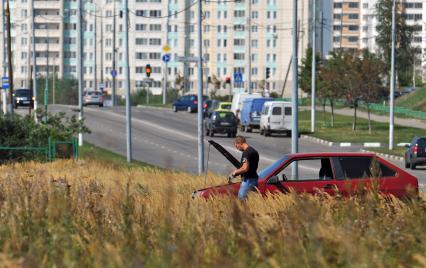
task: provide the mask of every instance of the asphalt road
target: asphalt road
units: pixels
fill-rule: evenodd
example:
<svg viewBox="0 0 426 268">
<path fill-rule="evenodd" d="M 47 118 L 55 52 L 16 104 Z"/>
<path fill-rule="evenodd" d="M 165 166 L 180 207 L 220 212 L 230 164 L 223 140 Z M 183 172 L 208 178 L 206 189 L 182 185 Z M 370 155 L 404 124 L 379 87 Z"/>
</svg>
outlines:
<svg viewBox="0 0 426 268">
<path fill-rule="evenodd" d="M 197 155 L 197 115 L 184 112 L 173 113 L 170 109 L 139 107 L 132 107 L 133 158 L 144 162 L 163 167 L 197 174 Z M 101 108 L 93 107 L 84 107 L 86 124 L 93 133 L 85 135 L 84 139 L 88 142 L 124 155 L 126 154 L 125 111 L 123 107 L 112 108 L 108 107 Z M 285 136 L 263 137 L 256 130 L 252 133 L 243 133 L 248 138 L 248 143 L 258 150 L 260 154 L 260 160 L 259 169 L 266 167 L 283 155 L 291 152 L 291 138 Z M 219 153 L 212 147 L 209 154 L 209 145 L 205 141 L 205 159 L 208 163 L 208 170 L 214 173 L 228 175 L 233 169 L 232 165 Z M 342 148 L 337 146 L 329 146 L 306 140 L 300 138 L 299 147 L 300 152 L 350 151 L 359 151 L 359 147 Z M 215 135 L 214 139 L 206 136 L 206 139 L 212 139 L 221 144 L 239 160 L 241 153 L 232 147 L 233 139 L 225 136 Z M 407 171 L 416 176 L 421 184 L 426 184 L 426 168 L 423 170 Z M 65 111 L 71 113 L 73 107 L 67 106 L 51 106 L 49 108 L 51 112 Z M 402 168 L 404 163 L 398 161 L 391 161 Z"/>
</svg>

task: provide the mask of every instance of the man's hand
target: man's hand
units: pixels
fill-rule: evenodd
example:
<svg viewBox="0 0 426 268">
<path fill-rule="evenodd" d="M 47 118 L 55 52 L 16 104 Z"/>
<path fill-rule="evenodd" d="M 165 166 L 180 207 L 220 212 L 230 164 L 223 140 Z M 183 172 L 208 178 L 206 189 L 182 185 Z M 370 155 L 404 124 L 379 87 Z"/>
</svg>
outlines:
<svg viewBox="0 0 426 268">
<path fill-rule="evenodd" d="M 228 176 L 228 184 L 231 184 L 232 182 L 232 180 L 235 176 L 233 174 L 232 172 L 232 174 Z"/>
</svg>

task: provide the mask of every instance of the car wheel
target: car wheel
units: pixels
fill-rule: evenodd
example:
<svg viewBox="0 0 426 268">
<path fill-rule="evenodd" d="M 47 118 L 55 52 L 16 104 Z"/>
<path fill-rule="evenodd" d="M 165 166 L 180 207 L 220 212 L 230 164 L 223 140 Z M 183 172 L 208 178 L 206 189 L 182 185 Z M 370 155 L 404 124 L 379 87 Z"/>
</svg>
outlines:
<svg viewBox="0 0 426 268">
<path fill-rule="evenodd" d="M 286 133 L 287 137 L 291 137 L 292 136 L 292 132 L 291 131 L 287 131 Z"/>
<path fill-rule="evenodd" d="M 172 107 L 172 111 L 175 112 L 177 112 L 177 107 L 173 105 Z"/>
<path fill-rule="evenodd" d="M 237 131 L 235 131 L 234 133 L 233 131 L 232 137 L 235 138 L 237 134 Z"/>
<path fill-rule="evenodd" d="M 102 102 L 100 105 L 99 103 L 99 107 L 103 107 L 103 106 Z"/>
<path fill-rule="evenodd" d="M 214 131 L 212 129 L 210 132 L 210 137 L 214 137 Z"/>
<path fill-rule="evenodd" d="M 412 162 L 410 162 L 410 169 L 415 170 L 416 169 L 416 165 Z"/>
<path fill-rule="evenodd" d="M 259 133 L 260 135 L 264 135 L 264 129 L 262 128 L 260 128 Z"/>
<path fill-rule="evenodd" d="M 264 137 L 265 136 L 266 137 L 271 136 L 271 135 L 270 131 L 266 130 L 265 131 Z"/>
<path fill-rule="evenodd" d="M 209 129 L 206 128 L 206 136 L 209 136 L 210 132 L 209 134 Z"/>
<path fill-rule="evenodd" d="M 187 111 L 188 113 L 192 113 L 192 108 L 189 106 L 188 105 Z"/>
</svg>

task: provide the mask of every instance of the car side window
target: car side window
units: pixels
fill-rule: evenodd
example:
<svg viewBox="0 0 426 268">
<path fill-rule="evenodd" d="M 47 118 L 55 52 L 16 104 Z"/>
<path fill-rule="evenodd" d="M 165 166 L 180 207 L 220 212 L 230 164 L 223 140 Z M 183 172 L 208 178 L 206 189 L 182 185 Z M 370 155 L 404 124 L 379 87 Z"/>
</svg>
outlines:
<svg viewBox="0 0 426 268">
<path fill-rule="evenodd" d="M 334 176 L 331 163 L 329 158 L 325 157 L 326 158 L 305 159 L 301 159 L 293 161 L 283 169 L 276 174 L 280 181 L 305 181 L 326 180 L 330 180 L 334 179 Z M 297 172 L 293 175 L 293 164 Z"/>
<path fill-rule="evenodd" d="M 291 110 L 292 112 L 291 107 L 285 107 L 285 115 L 290 115 L 292 114 Z"/>
<path fill-rule="evenodd" d="M 268 115 L 269 110 L 269 106 L 264 106 L 262 113 L 264 115 Z"/>
<path fill-rule="evenodd" d="M 280 107 L 273 107 L 272 111 L 272 115 L 282 115 L 282 108 Z"/>
</svg>

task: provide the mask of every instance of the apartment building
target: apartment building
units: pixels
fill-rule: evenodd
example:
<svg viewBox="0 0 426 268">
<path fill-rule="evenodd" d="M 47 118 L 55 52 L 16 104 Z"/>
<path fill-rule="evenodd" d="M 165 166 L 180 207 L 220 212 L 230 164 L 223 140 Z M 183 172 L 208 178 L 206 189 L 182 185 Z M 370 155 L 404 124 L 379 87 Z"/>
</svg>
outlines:
<svg viewBox="0 0 426 268">
<path fill-rule="evenodd" d="M 292 53 L 291 48 L 292 11 L 291 0 L 243 0 L 239 1 L 206 1 L 203 7 L 203 64 L 205 88 L 212 89 L 212 85 L 207 83 L 213 76 L 223 82 L 228 76 L 233 80 L 234 73 L 242 73 L 244 82 L 233 85 L 234 90 L 246 90 L 248 72 L 251 72 L 251 90 L 258 91 L 266 78 L 266 70 L 269 69 L 270 76 L 266 84 L 271 91 L 282 92 L 285 83 L 284 95 L 289 96 L 291 85 L 291 74 L 286 78 Z M 175 81 L 178 76 L 185 77 L 184 91 L 197 91 L 197 63 L 178 61 L 182 57 L 192 57 L 198 55 L 197 36 L 197 6 L 193 0 L 130 0 L 129 5 L 129 37 L 131 90 L 137 90 L 148 86 L 153 94 L 160 94 L 162 90 L 165 64 L 162 60 L 164 45 L 170 46 L 171 61 L 167 64 L 168 87 L 175 87 Z M 112 70 L 117 70 L 116 85 L 118 94 L 124 93 L 124 47 L 124 22 L 122 16 L 122 2 L 113 0 L 84 1 L 83 9 L 84 89 L 99 88 L 100 84 L 110 93 L 112 88 Z M 37 74 L 40 78 L 55 73 L 57 77 L 76 77 L 77 66 L 77 2 L 73 0 L 44 0 L 35 2 Z M 27 87 L 31 71 L 31 0 L 16 0 L 12 2 L 13 26 L 12 31 L 13 41 L 15 83 L 21 87 Z M 298 3 L 299 34 L 299 59 L 303 58 L 308 43 L 309 29 L 309 0 L 303 0 Z M 151 81 L 146 80 L 145 65 L 150 63 L 152 70 Z M 251 55 L 247 55 L 248 45 L 251 46 Z M 249 15 L 248 8 L 249 3 L 251 11 Z M 117 66 L 113 67 L 114 58 Z M 2 52 L 0 58 L 4 61 Z"/>
</svg>

